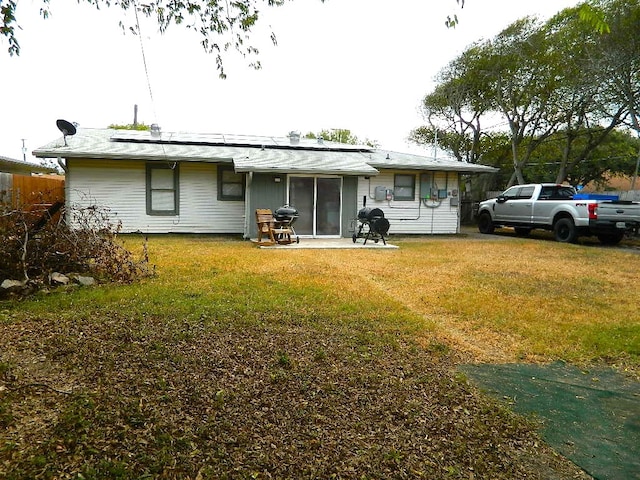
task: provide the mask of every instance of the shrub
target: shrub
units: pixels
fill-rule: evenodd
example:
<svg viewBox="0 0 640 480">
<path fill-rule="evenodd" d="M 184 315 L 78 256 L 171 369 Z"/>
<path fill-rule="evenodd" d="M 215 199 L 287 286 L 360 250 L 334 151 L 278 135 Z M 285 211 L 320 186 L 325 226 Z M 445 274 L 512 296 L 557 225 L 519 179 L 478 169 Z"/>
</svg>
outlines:
<svg viewBox="0 0 640 480">
<path fill-rule="evenodd" d="M 106 281 L 129 282 L 152 273 L 149 268 L 145 245 L 143 258 L 137 261 L 133 255 L 117 238 L 121 228 L 121 222 L 114 223 L 109 219 L 109 209 L 94 206 L 84 207 L 74 207 L 68 210 L 59 203 L 48 208 L 32 206 L 28 208 L 14 209 L 5 205 L 0 207 L 0 236 L 3 240 L 0 244 L 0 282 L 4 279 L 24 280 L 43 284 L 52 272 L 88 274 Z"/>
</svg>

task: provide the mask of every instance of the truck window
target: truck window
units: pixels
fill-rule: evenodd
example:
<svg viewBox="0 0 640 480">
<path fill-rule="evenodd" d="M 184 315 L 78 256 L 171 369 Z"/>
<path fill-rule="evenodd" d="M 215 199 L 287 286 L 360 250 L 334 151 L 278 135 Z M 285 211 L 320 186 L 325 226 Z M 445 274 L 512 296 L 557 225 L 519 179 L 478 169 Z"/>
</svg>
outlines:
<svg viewBox="0 0 640 480">
<path fill-rule="evenodd" d="M 551 198 L 553 196 L 553 192 L 555 187 L 549 186 L 543 186 L 540 194 L 539 199 L 543 200 L 547 200 Z"/>
<path fill-rule="evenodd" d="M 574 187 L 559 187 L 557 192 L 558 198 L 563 199 L 573 199 L 575 192 L 573 188 Z"/>
<path fill-rule="evenodd" d="M 534 186 L 531 186 L 527 187 L 522 187 L 519 192 L 518 197 L 520 199 L 530 199 L 532 196 L 534 192 L 535 188 Z"/>
<path fill-rule="evenodd" d="M 543 186 L 539 198 L 541 200 L 568 200 L 573 199 L 573 195 L 575 194 L 573 187 L 569 186 L 555 186 Z"/>
<path fill-rule="evenodd" d="M 515 186 L 508 189 L 502 194 L 505 197 L 510 199 L 517 198 L 520 188 L 519 186 Z"/>
</svg>

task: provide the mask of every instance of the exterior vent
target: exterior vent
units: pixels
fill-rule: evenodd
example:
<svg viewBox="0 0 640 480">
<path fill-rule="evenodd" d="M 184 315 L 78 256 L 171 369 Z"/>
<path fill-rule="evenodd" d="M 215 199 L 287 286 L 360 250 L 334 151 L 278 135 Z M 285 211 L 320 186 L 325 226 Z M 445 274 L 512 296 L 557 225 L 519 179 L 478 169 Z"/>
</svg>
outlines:
<svg viewBox="0 0 640 480">
<path fill-rule="evenodd" d="M 300 132 L 296 131 L 291 131 L 288 136 L 289 136 L 290 142 L 291 145 L 295 145 L 299 144 L 300 140 Z"/>
</svg>

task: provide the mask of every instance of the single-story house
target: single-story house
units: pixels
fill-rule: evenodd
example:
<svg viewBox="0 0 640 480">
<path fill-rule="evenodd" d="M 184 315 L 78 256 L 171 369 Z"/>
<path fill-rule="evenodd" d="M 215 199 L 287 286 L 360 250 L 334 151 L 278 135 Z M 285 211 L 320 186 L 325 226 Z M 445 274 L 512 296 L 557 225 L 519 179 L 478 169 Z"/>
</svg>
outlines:
<svg viewBox="0 0 640 480">
<path fill-rule="evenodd" d="M 3 156 L 0 156 L 0 173 L 5 173 L 25 175 L 40 174 L 47 174 L 56 173 L 56 169 L 24 161 L 18 160 Z"/>
<path fill-rule="evenodd" d="M 295 224 L 296 233 L 302 237 L 350 237 L 358 227 L 357 212 L 365 206 L 382 209 L 390 223 L 390 234 L 450 234 L 459 232 L 460 204 L 460 174 L 495 172 L 492 167 L 455 161 L 450 158 L 433 158 L 300 137 L 293 133 L 285 137 L 270 137 L 212 134 L 164 133 L 157 128 L 147 131 L 79 128 L 75 135 L 56 140 L 33 151 L 35 157 L 62 159 L 66 164 L 66 201 L 68 205 L 108 207 L 115 220 L 122 221 L 123 232 L 170 233 L 228 233 L 250 238 L 257 237 L 255 210 L 261 208 L 276 209 L 286 203 L 295 206 L 300 214 Z"/>
</svg>

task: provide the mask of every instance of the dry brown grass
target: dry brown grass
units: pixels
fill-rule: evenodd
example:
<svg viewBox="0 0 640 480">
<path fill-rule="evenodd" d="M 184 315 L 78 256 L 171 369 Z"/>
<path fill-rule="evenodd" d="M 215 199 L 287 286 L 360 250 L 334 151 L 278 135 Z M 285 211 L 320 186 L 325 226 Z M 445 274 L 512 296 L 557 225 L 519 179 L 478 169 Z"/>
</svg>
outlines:
<svg viewBox="0 0 640 480">
<path fill-rule="evenodd" d="M 500 361 L 565 359 L 577 362 L 601 361 L 638 368 L 637 255 L 614 250 L 499 237 L 398 239 L 400 250 L 262 250 L 249 243 L 210 237 L 153 237 L 148 242 L 150 260 L 157 265 L 157 275 L 137 284 L 61 290 L 0 306 L 0 478 L 164 478 L 168 479 L 271 478 L 412 478 L 571 479 L 587 477 L 579 468 L 555 454 L 538 437 L 532 425 L 479 392 L 454 373 L 456 362 L 472 360 Z"/>
<path fill-rule="evenodd" d="M 495 362 L 566 360 L 577 362 L 604 361 L 636 368 L 640 351 L 640 326 L 639 303 L 640 255 L 631 250 L 604 248 L 594 245 L 565 245 L 539 238 L 525 239 L 484 236 L 480 239 L 461 236 L 394 239 L 400 250 L 285 250 L 264 250 L 245 243 L 220 243 L 201 239 L 186 248 L 181 239 L 163 240 L 155 247 L 159 262 L 171 277 L 189 275 L 192 287 L 206 288 L 207 275 L 199 277 L 197 272 L 213 268 L 229 272 L 235 271 L 288 285 L 294 290 L 312 287 L 320 292 L 317 302 L 377 299 L 387 305 L 386 328 L 402 328 L 429 342 L 443 340 L 473 360 Z M 393 321 L 403 311 L 403 325 Z"/>
</svg>

